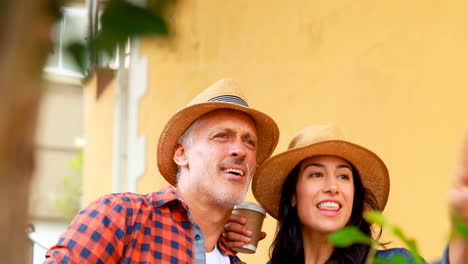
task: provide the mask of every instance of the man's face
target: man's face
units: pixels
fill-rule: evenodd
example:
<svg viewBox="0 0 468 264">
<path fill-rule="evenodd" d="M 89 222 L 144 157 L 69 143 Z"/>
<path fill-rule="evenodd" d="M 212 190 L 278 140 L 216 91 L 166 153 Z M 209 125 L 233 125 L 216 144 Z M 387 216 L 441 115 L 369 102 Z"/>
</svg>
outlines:
<svg viewBox="0 0 468 264">
<path fill-rule="evenodd" d="M 179 145 L 175 155 L 183 148 L 184 156 L 186 162 L 178 163 L 181 173 L 178 183 L 178 188 L 182 193 L 187 192 L 201 199 L 207 198 L 208 202 L 227 207 L 231 207 L 243 200 L 256 166 L 256 154 L 257 140 L 255 124 L 251 117 L 241 112 L 223 109 L 211 112 L 201 117 L 195 125 L 189 135 L 188 144 Z"/>
</svg>

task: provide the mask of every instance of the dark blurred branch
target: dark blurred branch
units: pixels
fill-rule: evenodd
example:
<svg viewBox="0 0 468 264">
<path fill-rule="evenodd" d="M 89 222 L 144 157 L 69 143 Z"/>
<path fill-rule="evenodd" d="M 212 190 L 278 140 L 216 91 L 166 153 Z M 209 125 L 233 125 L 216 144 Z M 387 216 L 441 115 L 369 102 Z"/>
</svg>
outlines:
<svg viewBox="0 0 468 264">
<path fill-rule="evenodd" d="M 0 2 L 0 140 L 0 254 L 2 263 L 26 263 L 27 257 L 27 244 L 26 227 L 29 222 L 28 215 L 28 205 L 31 180 L 35 165 L 34 148 L 34 141 L 41 96 L 41 75 L 44 63 L 51 48 L 51 42 L 50 38 L 53 25 L 60 17 L 60 11 L 65 1 L 61 0 L 13 0 Z M 167 36 L 169 32 L 167 24 L 160 12 L 164 10 L 162 2 L 155 5 L 155 9 L 149 9 L 130 4 L 122 0 L 111 0 L 102 16 L 102 29 L 82 46 L 76 46 L 74 53 L 83 66 L 94 63 L 82 55 L 91 49 L 101 52 L 113 53 L 118 45 L 123 43 L 129 38 L 146 35 Z"/>
<path fill-rule="evenodd" d="M 25 231 L 28 221 L 28 200 L 29 188 L 35 162 L 33 151 L 38 109 L 41 95 L 41 84 L 40 77 L 45 59 L 51 47 L 50 35 L 53 23 L 58 17 L 57 1 L 38 0 L 34 1 L 24 0 L 16 0 L 14 1 L 2 1 L 3 16 L 0 17 L 0 54 L 1 58 L 0 63 L 0 201 L 0 207 L 2 211 L 0 219 L 0 255 L 3 263 L 25 263 L 27 259 L 27 241 Z"/>
</svg>

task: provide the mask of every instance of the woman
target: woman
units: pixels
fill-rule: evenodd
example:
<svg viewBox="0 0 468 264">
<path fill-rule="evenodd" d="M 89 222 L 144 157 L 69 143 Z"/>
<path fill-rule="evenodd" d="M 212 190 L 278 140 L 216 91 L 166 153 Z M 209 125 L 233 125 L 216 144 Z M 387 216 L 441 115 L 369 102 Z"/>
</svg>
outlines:
<svg viewBox="0 0 468 264">
<path fill-rule="evenodd" d="M 262 207 L 272 216 L 279 221 L 277 233 L 271 248 L 271 264 L 294 263 L 364 263 L 370 246 L 358 244 L 346 248 L 336 248 L 327 240 L 328 235 L 347 225 L 357 226 L 364 234 L 372 236 L 371 226 L 363 217 L 364 210 L 384 210 L 389 192 L 389 177 L 387 168 L 381 159 L 370 150 L 344 140 L 338 129 L 330 126 L 320 125 L 306 128 L 298 133 L 289 144 L 288 150 L 269 159 L 258 168 L 252 183 L 253 194 Z M 227 226 L 227 239 L 232 247 L 238 247 L 245 238 L 243 227 L 237 223 L 243 223 L 236 215 Z M 377 257 L 388 258 L 399 253 L 412 262 L 409 251 L 399 248 L 377 251 Z"/>
</svg>

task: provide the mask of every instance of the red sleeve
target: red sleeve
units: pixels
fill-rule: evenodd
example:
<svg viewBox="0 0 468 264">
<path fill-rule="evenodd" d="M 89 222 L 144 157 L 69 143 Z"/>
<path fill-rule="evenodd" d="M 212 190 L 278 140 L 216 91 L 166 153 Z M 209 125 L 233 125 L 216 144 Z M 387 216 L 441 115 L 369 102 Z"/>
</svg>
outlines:
<svg viewBox="0 0 468 264">
<path fill-rule="evenodd" d="M 117 263 L 120 259 L 121 255 L 125 250 L 127 226 L 126 221 L 127 211 L 133 209 L 122 206 L 122 200 L 129 199 L 118 195 L 106 195 L 93 202 L 76 216 L 67 230 L 60 237 L 57 243 L 47 251 L 45 263 L 68 263 L 72 264 L 77 263 Z"/>
</svg>

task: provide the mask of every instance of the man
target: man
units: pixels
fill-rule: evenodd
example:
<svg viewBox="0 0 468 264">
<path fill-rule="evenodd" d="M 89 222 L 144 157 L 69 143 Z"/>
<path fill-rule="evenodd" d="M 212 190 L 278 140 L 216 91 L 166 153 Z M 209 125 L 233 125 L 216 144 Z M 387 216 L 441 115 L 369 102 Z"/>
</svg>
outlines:
<svg viewBox="0 0 468 264">
<path fill-rule="evenodd" d="M 278 141 L 279 132 L 276 123 L 267 115 L 249 107 L 235 82 L 228 78 L 217 82 L 197 96 L 189 105 L 173 115 L 164 128 L 159 139 L 157 154 L 158 168 L 165 179 L 176 188 L 170 186 L 163 188 L 160 192 L 143 195 L 125 193 L 104 196 L 91 204 L 76 216 L 69 228 L 46 254 L 46 263 L 238 263 L 242 263 L 232 251 L 228 250 L 220 239 L 224 225 L 231 214 L 233 206 L 243 200 L 256 166 L 271 155 Z"/>
</svg>

